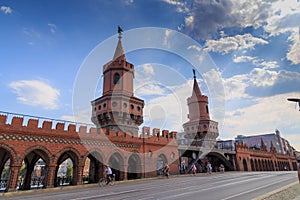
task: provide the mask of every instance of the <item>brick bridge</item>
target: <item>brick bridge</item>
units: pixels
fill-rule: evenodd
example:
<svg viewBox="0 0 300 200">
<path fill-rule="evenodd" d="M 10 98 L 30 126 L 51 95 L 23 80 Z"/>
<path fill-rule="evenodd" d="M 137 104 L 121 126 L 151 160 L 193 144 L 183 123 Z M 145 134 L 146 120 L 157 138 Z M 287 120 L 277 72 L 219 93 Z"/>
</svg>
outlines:
<svg viewBox="0 0 300 200">
<path fill-rule="evenodd" d="M 103 174 L 103 165 L 109 164 L 116 175 L 116 180 L 122 180 L 149 177 L 157 174 L 157 169 L 169 162 L 171 173 L 178 173 L 178 146 L 176 138 L 177 133 L 164 130 L 154 129 L 151 135 L 149 127 L 143 127 L 141 135 L 124 132 L 102 129 L 97 129 L 93 127 L 79 126 L 73 123 L 65 123 L 46 120 L 14 116 L 10 117 L 10 113 L 3 113 L 0 117 L 0 175 L 5 168 L 9 167 L 9 174 L 5 191 L 23 190 L 27 190 L 31 188 L 31 181 L 35 165 L 41 158 L 45 164 L 44 171 L 45 171 L 42 184 L 44 188 L 54 187 L 58 186 L 57 182 L 59 166 L 67 159 L 71 159 L 73 166 L 73 173 L 69 184 L 74 185 L 83 184 L 83 176 L 86 160 L 90 161 L 88 173 L 88 183 L 95 183 Z M 21 167 L 25 164 L 25 173 L 22 178 L 22 184 L 20 181 L 20 175 Z"/>
</svg>

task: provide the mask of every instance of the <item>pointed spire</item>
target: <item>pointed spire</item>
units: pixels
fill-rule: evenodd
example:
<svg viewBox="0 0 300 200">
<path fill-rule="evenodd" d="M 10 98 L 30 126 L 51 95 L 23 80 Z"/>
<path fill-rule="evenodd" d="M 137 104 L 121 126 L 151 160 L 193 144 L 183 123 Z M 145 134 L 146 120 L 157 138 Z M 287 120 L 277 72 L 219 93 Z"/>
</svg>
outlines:
<svg viewBox="0 0 300 200">
<path fill-rule="evenodd" d="M 114 55 L 113 60 L 115 60 L 121 58 L 122 60 L 126 60 L 124 53 L 124 51 L 122 45 L 121 38 L 122 40 L 122 33 L 123 31 L 119 25 L 118 27 L 118 42 Z"/>
<path fill-rule="evenodd" d="M 193 91 L 192 96 L 201 96 L 202 95 L 196 79 L 195 71 L 193 68 L 193 72 L 194 76 L 193 75 L 194 80 Z"/>
<path fill-rule="evenodd" d="M 262 137 L 261 139 L 261 147 L 260 147 L 262 151 L 266 151 L 266 149 L 267 151 L 266 146 L 264 142 Z"/>
</svg>

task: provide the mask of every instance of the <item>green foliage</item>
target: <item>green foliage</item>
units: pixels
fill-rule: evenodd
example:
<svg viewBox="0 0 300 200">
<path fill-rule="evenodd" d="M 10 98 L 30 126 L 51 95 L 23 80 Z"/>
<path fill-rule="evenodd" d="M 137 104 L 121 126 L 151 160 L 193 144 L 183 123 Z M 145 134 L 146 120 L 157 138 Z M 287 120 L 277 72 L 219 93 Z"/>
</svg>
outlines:
<svg viewBox="0 0 300 200">
<path fill-rule="evenodd" d="M 67 169 L 66 176 L 69 177 L 73 175 L 73 167 L 69 164 L 68 163 Z"/>
</svg>

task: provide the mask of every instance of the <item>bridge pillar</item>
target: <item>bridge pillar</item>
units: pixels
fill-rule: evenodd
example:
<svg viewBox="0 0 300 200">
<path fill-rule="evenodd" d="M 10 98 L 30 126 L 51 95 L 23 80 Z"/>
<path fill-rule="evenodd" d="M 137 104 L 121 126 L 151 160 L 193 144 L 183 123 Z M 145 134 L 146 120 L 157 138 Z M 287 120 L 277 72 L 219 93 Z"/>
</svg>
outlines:
<svg viewBox="0 0 300 200">
<path fill-rule="evenodd" d="M 50 165 L 48 168 L 46 180 L 47 178 L 46 182 L 45 180 L 46 188 L 50 188 L 54 187 L 55 177 L 55 171 L 57 166 L 55 165 Z"/>
<path fill-rule="evenodd" d="M 77 185 L 82 185 L 83 183 L 83 178 L 82 180 L 83 174 L 84 166 L 80 165 L 78 166 L 77 181 Z"/>
<path fill-rule="evenodd" d="M 19 165 L 12 165 L 11 167 L 10 165 L 11 171 L 9 178 L 9 182 L 7 187 L 7 191 L 9 191 L 7 192 L 16 191 L 18 179 L 20 167 L 22 166 Z"/>
</svg>

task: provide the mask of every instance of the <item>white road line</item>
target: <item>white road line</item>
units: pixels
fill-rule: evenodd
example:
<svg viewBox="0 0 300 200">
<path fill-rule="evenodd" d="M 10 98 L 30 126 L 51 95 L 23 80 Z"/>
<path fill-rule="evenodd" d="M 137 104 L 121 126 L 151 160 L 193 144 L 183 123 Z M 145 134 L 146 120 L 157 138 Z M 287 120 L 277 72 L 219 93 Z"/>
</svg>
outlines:
<svg viewBox="0 0 300 200">
<path fill-rule="evenodd" d="M 177 197 L 186 195 L 200 192 L 214 189 L 237 184 L 245 182 L 247 182 L 259 179 L 264 179 L 267 177 L 260 177 L 258 178 L 248 179 L 236 182 L 229 183 L 224 185 L 223 183 L 223 185 L 215 186 L 211 184 L 209 187 L 210 188 L 206 188 L 199 190 L 191 190 L 193 191 L 178 194 L 165 197 L 160 198 L 160 200 L 165 199 L 171 199 Z M 189 189 L 197 187 L 198 186 L 189 186 L 191 187 L 177 189 L 177 190 L 184 189 Z M 285 180 L 287 180 L 291 179 L 289 178 L 287 179 Z M 274 184 L 276 183 L 271 183 Z M 163 193 L 165 192 L 160 192 Z"/>
<path fill-rule="evenodd" d="M 268 187 L 272 185 L 279 184 L 276 182 L 274 183 L 272 183 L 259 187 L 249 190 L 247 190 L 247 191 L 236 194 L 222 199 L 220 200 L 227 200 L 238 196 L 252 192 L 256 190 L 261 189 Z M 285 181 L 291 179 L 289 178 L 287 179 L 282 180 L 280 181 Z"/>
</svg>

